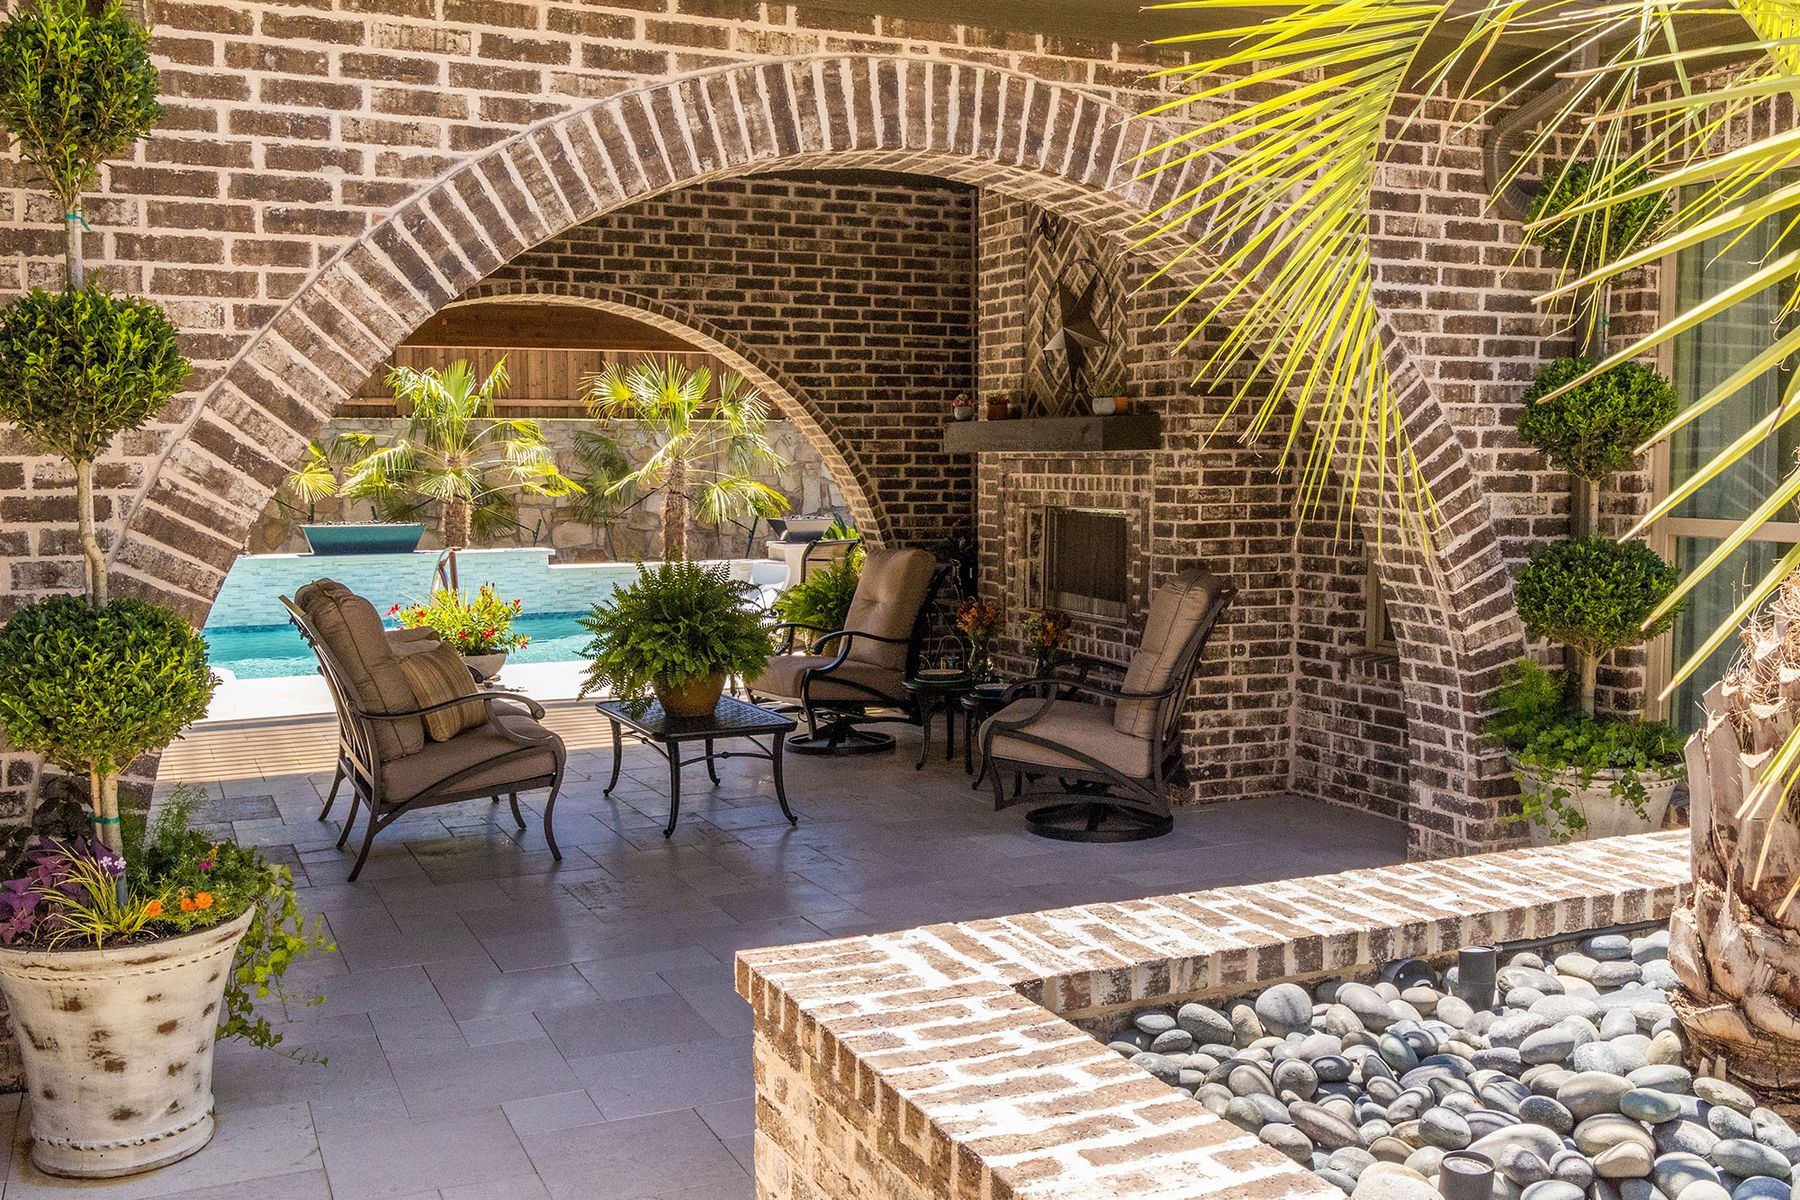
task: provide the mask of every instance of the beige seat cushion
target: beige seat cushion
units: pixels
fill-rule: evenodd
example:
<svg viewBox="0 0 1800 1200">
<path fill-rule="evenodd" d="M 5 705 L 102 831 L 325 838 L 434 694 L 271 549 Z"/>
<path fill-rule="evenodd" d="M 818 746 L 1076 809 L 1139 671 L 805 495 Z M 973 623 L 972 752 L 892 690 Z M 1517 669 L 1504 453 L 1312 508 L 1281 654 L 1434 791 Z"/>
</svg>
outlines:
<svg viewBox="0 0 1800 1200">
<path fill-rule="evenodd" d="M 1148 693 L 1166 687 L 1185 668 L 1182 651 L 1225 587 L 1225 579 L 1199 569 L 1189 569 L 1153 593 L 1140 644 L 1125 674 L 1122 687 L 1125 692 Z M 1158 701 L 1121 701 L 1114 709 L 1114 723 L 1119 732 L 1151 739 L 1161 736 L 1157 724 Z"/>
<path fill-rule="evenodd" d="M 1152 772 L 1153 741 L 1118 731 L 1107 708 L 1060 699 L 1052 702 L 1046 714 L 1022 731 L 1059 746 L 1079 750 L 1131 778 L 1149 778 Z M 996 759 L 1054 768 L 1093 770 L 1092 766 L 1073 756 L 999 731 L 992 742 L 991 755 Z M 1031 715 L 1043 704 L 1039 699 L 1030 698 L 1014 701 L 983 726 L 982 737 L 992 721 L 1015 721 Z"/>
<path fill-rule="evenodd" d="M 446 741 L 427 743 L 421 752 L 383 763 L 381 772 L 385 801 L 392 803 L 414 798 L 463 771 L 493 759 L 520 751 L 520 747 L 486 723 Z M 556 762 L 550 745 L 557 736 L 523 713 L 496 716 L 495 723 L 519 736 L 543 741 L 546 745 L 520 753 L 518 757 L 480 769 L 453 784 L 454 790 L 483 794 L 507 792 L 520 782 L 553 774 Z"/>
<path fill-rule="evenodd" d="M 853 639 L 846 659 L 882 668 L 897 674 L 906 671 L 907 643 L 924 605 L 935 566 L 934 556 L 921 549 L 873 549 L 867 553 L 845 622 L 845 629 L 900 640 L 896 642 L 878 642 L 865 639 Z"/>
<path fill-rule="evenodd" d="M 381 714 L 411 711 L 418 706 L 374 605 L 334 580 L 322 579 L 297 590 L 295 601 L 339 668 L 343 684 L 352 694 L 347 698 L 366 712 Z M 385 760 L 418 753 L 427 742 L 423 722 L 416 717 L 373 722 L 377 753 Z"/>
<path fill-rule="evenodd" d="M 439 641 L 427 649 L 399 655 L 398 660 L 419 708 L 426 708 L 465 696 L 474 696 L 479 694 L 472 675 L 455 647 Z M 465 731 L 486 724 L 488 706 L 478 701 L 447 708 L 425 714 L 423 719 L 428 737 L 435 742 L 447 741 Z"/>
<path fill-rule="evenodd" d="M 811 698 L 818 702 L 863 702 L 878 703 L 865 692 L 832 684 L 834 680 L 844 680 L 872 688 L 896 703 L 904 703 L 905 695 L 900 672 L 846 658 L 843 664 L 828 675 L 815 680 L 811 688 Z M 755 693 L 798 703 L 801 699 L 802 676 L 810 669 L 825 666 L 836 656 L 796 655 L 777 655 L 772 658 L 762 673 L 748 684 Z"/>
</svg>

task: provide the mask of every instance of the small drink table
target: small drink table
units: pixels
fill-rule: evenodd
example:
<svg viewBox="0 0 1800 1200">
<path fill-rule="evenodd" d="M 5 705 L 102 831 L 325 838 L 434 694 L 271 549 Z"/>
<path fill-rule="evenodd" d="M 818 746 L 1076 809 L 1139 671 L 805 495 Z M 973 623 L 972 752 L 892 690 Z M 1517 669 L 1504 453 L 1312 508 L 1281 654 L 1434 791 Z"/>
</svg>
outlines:
<svg viewBox="0 0 1800 1200">
<path fill-rule="evenodd" d="M 1009 703 L 1004 699 L 1009 683 L 998 683 L 991 685 L 983 685 L 972 689 L 960 699 L 963 723 L 965 774 L 974 774 L 980 727 L 987 719 L 1001 711 Z M 977 777 L 972 786 L 979 787 L 985 777 L 986 763 L 982 762 L 982 775 Z"/>
<path fill-rule="evenodd" d="M 959 700 L 969 692 L 973 681 L 965 673 L 922 673 L 903 681 L 903 687 L 917 709 L 923 734 L 920 753 L 914 769 L 922 769 L 929 755 L 933 714 L 941 710 L 944 715 L 946 746 L 945 756 L 947 761 L 954 760 L 955 749 L 956 707 Z"/>
<path fill-rule="evenodd" d="M 702 717 L 673 717 L 666 714 L 659 703 L 651 701 L 634 714 L 635 705 L 616 700 L 600 701 L 594 706 L 610 722 L 613 741 L 613 766 L 604 794 L 609 794 L 618 783 L 622 762 L 624 728 L 634 731 L 665 758 L 669 767 L 670 811 L 664 837 L 671 837 L 678 820 L 681 794 L 680 767 L 704 761 L 711 781 L 717 785 L 716 759 L 746 756 L 764 759 L 772 763 L 775 794 L 783 813 L 791 824 L 798 824 L 786 798 L 783 779 L 783 752 L 786 737 L 797 728 L 794 718 L 724 695 L 713 713 Z M 755 750 L 717 751 L 714 743 L 733 739 L 749 740 Z M 681 746 L 694 742 L 704 742 L 703 752 L 683 759 Z"/>
</svg>

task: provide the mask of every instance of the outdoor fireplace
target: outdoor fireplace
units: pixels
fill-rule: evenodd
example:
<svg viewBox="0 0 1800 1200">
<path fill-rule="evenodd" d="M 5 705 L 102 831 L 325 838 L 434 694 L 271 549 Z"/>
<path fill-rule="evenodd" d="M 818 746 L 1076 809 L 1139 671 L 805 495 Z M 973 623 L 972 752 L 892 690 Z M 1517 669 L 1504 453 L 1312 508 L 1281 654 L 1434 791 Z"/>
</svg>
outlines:
<svg viewBox="0 0 1800 1200">
<path fill-rule="evenodd" d="M 1129 615 L 1130 585 L 1129 568 L 1130 528 L 1129 515 L 1125 511 L 1075 508 L 1051 508 L 1045 513 L 1043 581 L 1043 606 L 1110 621 L 1122 621 Z"/>
</svg>

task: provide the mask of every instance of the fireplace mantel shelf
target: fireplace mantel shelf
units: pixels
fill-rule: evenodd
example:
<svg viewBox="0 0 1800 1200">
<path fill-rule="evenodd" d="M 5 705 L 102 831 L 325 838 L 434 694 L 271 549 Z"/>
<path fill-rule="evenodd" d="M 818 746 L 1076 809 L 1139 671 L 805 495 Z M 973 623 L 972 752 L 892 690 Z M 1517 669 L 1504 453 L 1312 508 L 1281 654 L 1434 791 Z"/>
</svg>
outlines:
<svg viewBox="0 0 1800 1200">
<path fill-rule="evenodd" d="M 1162 447 L 1161 417 L 1153 413 L 1128 413 L 1107 416 L 1043 417 L 988 421 L 953 422 L 945 428 L 944 449 L 948 453 L 1113 452 L 1156 450 Z"/>
</svg>

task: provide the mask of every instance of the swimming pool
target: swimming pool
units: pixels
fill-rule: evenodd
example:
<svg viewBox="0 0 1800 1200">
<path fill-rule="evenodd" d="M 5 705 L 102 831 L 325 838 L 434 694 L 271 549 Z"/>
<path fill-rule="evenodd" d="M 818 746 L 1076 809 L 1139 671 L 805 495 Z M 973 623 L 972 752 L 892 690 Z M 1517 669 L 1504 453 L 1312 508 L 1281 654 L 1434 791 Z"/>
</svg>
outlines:
<svg viewBox="0 0 1800 1200">
<path fill-rule="evenodd" d="M 438 556 L 434 551 L 400 555 L 322 556 L 299 554 L 241 556 L 233 565 L 202 630 L 214 669 L 237 679 L 264 679 L 314 675 L 316 659 L 289 621 L 279 599 L 324 576 L 334 579 L 369 599 L 383 615 L 393 605 L 423 600 L 429 593 Z M 550 564 L 548 549 L 465 551 L 459 554 L 459 573 L 466 591 L 492 581 L 502 597 L 522 599 L 524 608 L 514 627 L 532 640 L 508 658 L 514 664 L 577 661 L 590 636 L 577 622 L 596 604 L 610 597 L 614 586 L 636 578 L 635 563 Z M 732 573 L 770 593 L 786 579 L 786 566 L 772 560 L 729 560 Z"/>
</svg>

